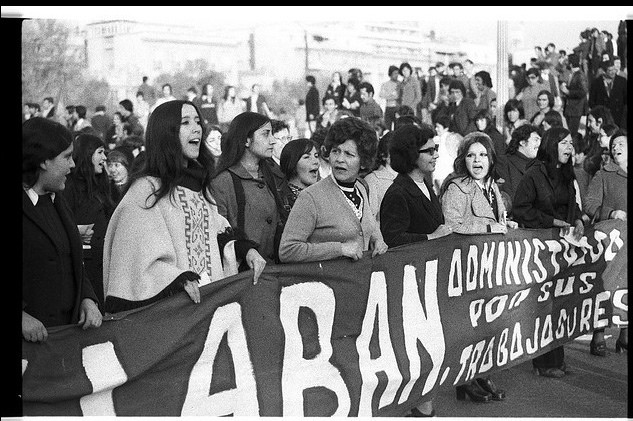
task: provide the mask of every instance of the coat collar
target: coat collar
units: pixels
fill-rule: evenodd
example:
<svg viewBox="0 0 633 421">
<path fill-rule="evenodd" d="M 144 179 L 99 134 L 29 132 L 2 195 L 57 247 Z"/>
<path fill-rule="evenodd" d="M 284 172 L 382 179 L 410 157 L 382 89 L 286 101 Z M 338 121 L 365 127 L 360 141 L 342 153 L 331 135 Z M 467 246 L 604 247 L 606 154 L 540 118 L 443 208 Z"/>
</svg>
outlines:
<svg viewBox="0 0 633 421">
<path fill-rule="evenodd" d="M 607 172 L 612 172 L 622 176 L 626 178 L 628 178 L 627 173 L 618 165 L 614 162 L 608 162 L 608 163 L 604 165 L 603 170 Z"/>
</svg>

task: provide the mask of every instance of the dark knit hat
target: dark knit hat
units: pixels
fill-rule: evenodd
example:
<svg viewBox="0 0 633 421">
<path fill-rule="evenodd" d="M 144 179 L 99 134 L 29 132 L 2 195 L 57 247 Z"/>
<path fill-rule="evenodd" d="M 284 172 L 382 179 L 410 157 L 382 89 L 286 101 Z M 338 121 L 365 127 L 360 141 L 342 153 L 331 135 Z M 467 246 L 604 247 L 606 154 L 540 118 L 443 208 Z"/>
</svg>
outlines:
<svg viewBox="0 0 633 421">
<path fill-rule="evenodd" d="M 390 76 L 394 71 L 398 71 L 399 73 L 399 68 L 397 66 L 393 65 L 391 65 L 390 67 L 389 65 L 388 75 Z"/>
</svg>

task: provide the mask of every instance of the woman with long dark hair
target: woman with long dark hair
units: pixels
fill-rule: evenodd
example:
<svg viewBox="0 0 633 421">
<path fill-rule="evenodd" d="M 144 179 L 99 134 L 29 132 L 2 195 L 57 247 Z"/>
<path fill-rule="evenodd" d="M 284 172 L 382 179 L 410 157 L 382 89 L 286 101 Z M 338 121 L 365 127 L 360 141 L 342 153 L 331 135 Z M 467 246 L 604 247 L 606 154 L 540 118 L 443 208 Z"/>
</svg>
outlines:
<svg viewBox="0 0 633 421">
<path fill-rule="evenodd" d="M 75 137 L 73 155 L 76 166 L 68 177 L 67 186 L 63 193 L 73 213 L 73 218 L 81 234 L 84 246 L 84 260 L 87 273 L 99 300 L 99 308 L 103 308 L 104 297 L 103 292 L 103 247 L 106 230 L 115 205 L 111 188 L 111 184 L 106 171 L 107 166 L 104 143 L 98 136 L 87 134 L 80 134 Z"/>
<path fill-rule="evenodd" d="M 277 140 L 273 137 L 271 120 L 262 114 L 246 111 L 236 116 L 222 137 L 221 144 L 222 153 L 210 186 L 220 214 L 228 219 L 232 226 L 244 232 L 248 238 L 259 244 L 259 253 L 270 262 L 278 261 L 278 242 L 290 208 L 284 200 L 284 193 L 288 191 L 287 182 L 279 169 L 275 170 L 268 161 L 272 157 L 274 144 Z"/>
<path fill-rule="evenodd" d="M 212 156 L 210 151 L 201 145 L 204 139 L 203 119 L 197 107 L 191 101 L 173 100 L 159 105 L 149 117 L 144 160 L 140 168 L 131 175 L 128 189 L 114 212 L 106 234 L 104 256 L 105 310 L 111 312 L 122 311 L 147 305 L 184 290 L 196 304 L 201 300 L 199 287 L 237 273 L 237 265 L 241 260 L 254 270 L 254 284 L 266 264 L 252 243 L 234 230 L 226 219 L 219 214 L 209 190 Z"/>
<path fill-rule="evenodd" d="M 569 130 L 562 127 L 554 127 L 543 134 L 541 143 L 536 159 L 529 163 L 525 173 L 518 185 L 514 196 L 513 211 L 514 218 L 522 227 L 538 229 L 559 227 L 566 231 L 573 229 L 573 235 L 578 239 L 583 236 L 584 228 L 580 209 L 576 201 L 576 192 L 574 182 L 575 177 L 573 169 L 572 158 L 574 151 L 572 139 Z M 567 369 L 564 359 L 564 346 L 560 346 L 532 360 L 535 374 L 548 377 L 559 378 L 566 374 Z"/>
</svg>

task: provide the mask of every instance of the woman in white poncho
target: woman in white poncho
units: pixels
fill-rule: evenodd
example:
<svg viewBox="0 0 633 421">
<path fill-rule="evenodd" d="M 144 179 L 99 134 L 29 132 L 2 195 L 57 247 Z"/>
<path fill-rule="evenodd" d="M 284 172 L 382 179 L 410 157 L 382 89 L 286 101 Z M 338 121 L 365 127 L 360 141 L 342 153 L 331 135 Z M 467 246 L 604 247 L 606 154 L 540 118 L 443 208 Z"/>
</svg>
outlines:
<svg viewBox="0 0 633 421">
<path fill-rule="evenodd" d="M 184 290 L 196 304 L 200 302 L 199 286 L 237 273 L 237 261 L 244 260 L 253 271 L 255 283 L 265 266 L 265 262 L 256 249 L 257 245 L 232 229 L 227 220 L 218 213 L 213 200 L 208 191 L 209 175 L 212 160 L 209 150 L 200 147 L 204 134 L 201 115 L 196 106 L 188 101 L 175 100 L 159 105 L 150 116 L 146 136 L 146 158 L 143 166 L 137 174 L 132 174 L 128 189 L 115 211 L 108 226 L 104 250 L 104 275 L 105 311 L 111 313 L 141 307 Z"/>
</svg>

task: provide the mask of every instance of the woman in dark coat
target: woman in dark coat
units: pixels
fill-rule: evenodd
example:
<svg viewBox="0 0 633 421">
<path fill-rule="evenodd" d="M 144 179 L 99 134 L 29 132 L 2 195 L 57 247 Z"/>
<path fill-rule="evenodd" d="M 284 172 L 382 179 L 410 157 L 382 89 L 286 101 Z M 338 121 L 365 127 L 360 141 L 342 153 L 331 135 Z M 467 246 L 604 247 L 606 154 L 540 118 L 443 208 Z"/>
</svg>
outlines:
<svg viewBox="0 0 633 421">
<path fill-rule="evenodd" d="M 438 153 L 433 139 L 434 133 L 432 129 L 425 125 L 420 128 L 413 125 L 406 125 L 400 127 L 393 132 L 390 149 L 390 156 L 392 168 L 398 173 L 392 184 L 387 190 L 380 206 L 380 227 L 385 241 L 390 248 L 409 243 L 437 238 L 451 233 L 445 225 L 440 202 L 428 180 L 434 170 Z"/>
<path fill-rule="evenodd" d="M 560 227 L 566 230 L 573 228 L 573 234 L 578 239 L 583 236 L 584 229 L 581 217 L 581 211 L 576 201 L 576 194 L 574 184 L 574 174 L 571 157 L 574 152 L 571 134 L 568 130 L 562 127 L 554 127 L 544 133 L 541 145 L 538 152 L 537 158 L 528 165 L 524 176 L 519 183 L 514 197 L 513 212 L 514 217 L 521 227 L 538 229 Z M 564 347 L 560 346 L 532 360 L 535 374 L 543 376 L 558 378 L 563 377 L 567 371 L 564 359 Z"/>
<path fill-rule="evenodd" d="M 65 188 L 66 176 L 74 165 L 72 158 L 72 136 L 69 130 L 53 120 L 35 116 L 23 123 L 22 181 L 23 185 L 22 254 L 23 265 L 22 276 L 22 335 L 26 341 L 39 342 L 47 340 L 49 327 L 79 323 L 84 329 L 101 326 L 102 316 L 97 306 L 97 298 L 83 268 L 81 240 L 68 206 L 60 192 Z"/>
<path fill-rule="evenodd" d="M 99 300 L 99 308 L 103 309 L 104 296 L 103 279 L 103 247 L 106 230 L 114 208 L 111 184 L 106 171 L 107 162 L 104 143 L 99 137 L 88 134 L 80 134 L 75 138 L 73 156 L 76 166 L 69 175 L 64 195 L 73 213 L 73 220 L 78 227 L 84 244 L 84 259 L 87 273 Z"/>
</svg>

